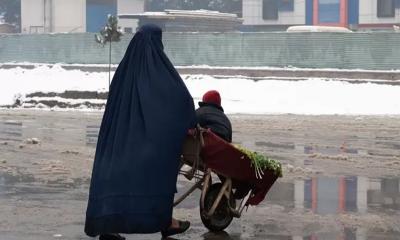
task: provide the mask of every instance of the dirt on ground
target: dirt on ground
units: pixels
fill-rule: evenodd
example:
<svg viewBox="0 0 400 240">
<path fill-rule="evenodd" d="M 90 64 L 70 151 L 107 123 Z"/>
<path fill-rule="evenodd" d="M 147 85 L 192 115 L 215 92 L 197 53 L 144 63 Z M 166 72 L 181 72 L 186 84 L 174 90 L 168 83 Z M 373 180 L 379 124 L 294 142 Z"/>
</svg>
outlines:
<svg viewBox="0 0 400 240">
<path fill-rule="evenodd" d="M 250 207 L 223 232 L 211 234 L 202 224 L 199 213 L 199 191 L 192 194 L 175 209 L 175 217 L 191 220 L 192 226 L 187 233 L 180 235 L 176 239 L 321 239 L 400 239 L 400 116 L 320 116 L 286 115 L 231 115 L 234 142 L 280 161 L 284 167 L 284 177 L 277 181 L 263 202 L 258 206 Z M 88 192 L 95 149 L 102 112 L 67 112 L 20 110 L 0 110 L 0 240 L 29 239 L 89 239 L 83 231 Z M 178 195 L 194 184 L 179 176 Z M 126 235 L 127 239 L 161 239 L 159 234 L 145 235 Z"/>
</svg>

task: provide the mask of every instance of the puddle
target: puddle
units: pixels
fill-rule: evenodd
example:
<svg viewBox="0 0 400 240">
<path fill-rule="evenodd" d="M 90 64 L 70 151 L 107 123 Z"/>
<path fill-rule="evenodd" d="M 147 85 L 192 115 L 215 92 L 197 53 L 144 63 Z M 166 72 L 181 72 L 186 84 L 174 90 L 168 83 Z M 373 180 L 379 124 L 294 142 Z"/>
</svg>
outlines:
<svg viewBox="0 0 400 240">
<path fill-rule="evenodd" d="M 22 126 L 23 126 L 22 122 L 6 121 L 4 122 L 0 122 L 0 141 L 13 141 L 20 142 L 23 140 L 22 137 Z"/>
<path fill-rule="evenodd" d="M 100 125 L 99 125 L 100 119 L 87 123 L 74 122 L 66 123 L 60 120 L 54 121 L 40 121 L 36 119 L 31 119 L 21 122 L 22 121 L 11 120 L 0 122 L 0 141 L 15 141 L 20 142 L 28 138 L 38 138 L 43 141 L 51 142 L 56 141 L 59 143 L 67 143 L 73 146 L 80 145 L 83 141 L 87 146 L 96 147 Z M 377 136 L 374 142 L 377 149 L 361 149 L 352 146 L 348 139 L 336 145 L 329 145 L 329 143 L 318 142 L 318 144 L 301 143 L 282 140 L 283 141 L 235 141 L 236 144 L 240 144 L 251 149 L 255 149 L 258 151 L 273 150 L 284 153 L 286 152 L 291 154 L 295 153 L 308 155 L 313 154 L 330 155 L 328 156 L 350 154 L 355 155 L 360 154 L 373 155 L 387 157 L 393 156 L 393 153 L 385 154 L 388 149 L 396 151 L 400 150 L 400 145 L 395 138 L 387 138 Z M 305 165 L 312 164 L 312 159 L 306 159 Z M 64 138 L 66 134 L 69 138 Z M 287 140 L 291 140 L 289 135 Z"/>
<path fill-rule="evenodd" d="M 86 145 L 94 147 L 96 147 L 98 137 L 100 126 L 91 125 L 87 125 L 89 126 L 86 126 Z"/>
<path fill-rule="evenodd" d="M 304 149 L 303 153 L 306 154 L 314 154 L 333 155 L 338 155 L 347 153 L 348 154 L 358 154 L 359 152 L 359 150 L 355 148 L 351 148 L 343 144 L 344 145 L 338 147 L 326 146 L 325 147 L 321 146 L 314 146 L 310 145 L 302 146 L 299 147 Z"/>
<path fill-rule="evenodd" d="M 255 145 L 258 146 L 263 146 L 272 148 L 276 148 L 291 149 L 295 149 L 295 147 L 294 143 L 276 143 L 270 142 L 258 141 L 260 142 L 255 142 Z"/>
<path fill-rule="evenodd" d="M 213 233 L 214 232 L 210 232 L 203 234 L 201 239 L 206 240 L 243 240 L 247 239 L 260 240 L 356 240 L 379 239 L 391 240 L 398 239 L 398 233 L 394 232 L 388 232 L 376 234 L 364 228 L 350 228 L 344 227 L 339 231 L 323 232 L 319 232 L 305 229 L 303 234 L 290 235 L 283 232 L 289 231 L 280 226 L 273 224 L 264 225 L 260 224 L 256 224 L 250 233 L 244 232 L 238 233 L 226 231 Z"/>
<path fill-rule="evenodd" d="M 269 192 L 266 199 L 259 207 L 271 205 L 278 205 L 283 206 L 286 212 L 296 209 L 310 210 L 315 214 L 322 216 L 333 216 L 345 213 L 352 214 L 367 214 L 369 211 L 374 212 L 380 212 L 390 210 L 392 215 L 394 211 L 400 210 L 400 178 L 384 178 L 378 179 L 355 176 L 343 176 L 341 177 L 321 177 L 304 180 L 297 180 L 291 183 L 277 182 Z M 400 232 L 374 232 L 364 227 L 348 227 L 344 225 L 339 228 L 329 227 L 323 230 L 317 221 L 301 229 L 297 229 L 298 234 L 294 235 L 284 234 L 286 232 L 292 232 L 292 226 L 279 225 L 271 223 L 266 224 L 258 223 L 251 225 L 250 230 L 242 230 L 239 234 L 232 230 L 227 232 L 217 233 L 208 233 L 203 235 L 203 240 L 229 240 L 256 239 L 262 240 L 266 239 L 315 240 L 355 240 L 378 239 L 399 239 Z"/>
<path fill-rule="evenodd" d="M 287 208 L 306 208 L 317 214 L 323 215 L 330 214 L 339 214 L 347 212 L 351 213 L 366 213 L 370 210 L 400 210 L 400 178 L 383 178 L 379 179 L 356 176 L 345 176 L 341 177 L 317 177 L 305 180 L 297 180 L 292 183 L 284 183 L 276 182 L 268 194 L 268 201 L 279 205 L 283 205 Z"/>
<path fill-rule="evenodd" d="M 391 149 L 400 150 L 400 144 L 397 142 L 391 141 L 385 142 L 381 141 L 377 141 L 376 143 L 375 141 L 375 144 L 382 147 Z"/>
<path fill-rule="evenodd" d="M 393 157 L 395 156 L 400 157 L 400 153 L 386 152 L 388 151 L 378 150 L 368 150 L 368 155 L 378 157 Z"/>
<path fill-rule="evenodd" d="M 315 214 L 323 216 L 331 215 L 337 215 L 345 213 L 352 214 L 366 214 L 369 212 L 387 212 L 391 214 L 400 210 L 400 178 L 380 178 L 380 179 L 357 176 L 342 176 L 338 177 L 319 177 L 302 180 L 296 180 L 293 182 L 276 182 L 265 199 L 259 207 L 271 205 L 278 205 L 283 207 L 286 213 L 295 209 L 312 211 Z M 324 233 L 312 234 L 289 239 L 335 239 L 339 236 L 346 237 L 340 239 L 360 239 L 353 237 L 359 234 L 359 230 L 349 229 L 344 228 L 343 232 Z M 194 209 L 198 207 L 200 195 L 200 190 L 197 190 L 180 204 L 177 208 L 188 209 Z M 239 235 L 234 238 L 230 235 L 224 234 L 220 235 L 209 234 L 204 236 L 204 239 L 242 239 Z M 186 181 L 179 181 L 178 188 L 178 195 L 181 194 L 191 186 Z M 253 239 L 281 239 L 282 235 L 273 237 L 269 235 Z M 268 232 L 268 226 L 263 226 L 262 230 Z"/>
<path fill-rule="evenodd" d="M 0 174 L 0 186 L 10 186 L 18 183 L 22 183 L 33 182 L 35 179 L 33 175 L 24 175 L 20 174 L 16 175 L 6 174 L 8 173 L 4 173 Z"/>
<path fill-rule="evenodd" d="M 93 125 L 84 126 L 79 124 L 68 123 L 72 125 L 67 127 L 65 123 L 61 121 L 57 122 L 45 121 L 39 121 L 35 119 L 22 122 L 8 121 L 0 122 L 0 142 L 22 142 L 29 138 L 36 138 L 45 143 L 65 144 L 72 147 L 76 146 L 80 146 L 85 143 L 89 146 L 96 146 L 99 130 L 99 126 Z"/>
<path fill-rule="evenodd" d="M 254 207 L 256 211 L 262 207 L 279 206 L 283 207 L 283 212 L 289 212 L 296 209 L 302 211 L 310 211 L 319 216 L 338 216 L 345 213 L 360 216 L 368 216 L 367 213 L 386 213 L 389 215 L 397 214 L 400 209 L 400 178 L 370 178 L 359 176 L 346 176 L 330 177 L 323 176 L 302 180 L 296 180 L 292 182 L 276 182 L 268 194 L 266 199 L 258 206 Z M 256 223 L 250 233 L 251 237 L 247 233 L 241 232 L 236 234 L 233 227 L 231 231 L 216 234 L 210 233 L 203 235 L 203 240 L 223 239 L 284 239 L 307 240 L 324 239 L 331 240 L 341 239 L 345 240 L 350 239 L 376 239 L 366 237 L 373 234 L 364 228 L 349 228 L 345 227 L 333 230 L 324 229 L 316 222 L 301 231 L 304 233 L 295 236 L 281 234 L 288 231 L 284 226 L 275 226 L 272 224 L 264 225 Z M 200 190 L 197 190 L 180 204 L 177 208 L 182 209 L 195 209 L 199 207 Z M 181 180 L 178 183 L 178 195 L 181 194 L 191 186 L 188 182 Z M 400 233 L 377 233 L 380 239 L 395 239 Z M 240 220 L 233 220 L 239 223 Z"/>
<path fill-rule="evenodd" d="M 325 146 L 321 143 L 322 144 L 300 144 L 292 142 L 275 142 L 257 141 L 252 144 L 248 142 L 242 142 L 242 144 L 251 148 L 252 145 L 259 148 L 267 148 L 273 150 L 277 150 L 280 152 L 296 153 L 301 154 L 306 154 L 308 155 L 313 154 L 317 154 L 333 156 L 339 155 L 350 154 L 363 154 L 367 152 L 356 148 L 349 146 L 345 141 L 337 146 Z M 397 146 L 393 144 L 392 148 L 397 148 Z"/>
<path fill-rule="evenodd" d="M 0 198 L 5 195 L 31 196 L 28 198 L 33 199 L 32 196 L 37 195 L 61 193 L 67 190 L 72 189 L 81 189 L 84 187 L 88 187 L 91 179 L 74 178 L 67 182 L 63 179 L 47 180 L 46 182 L 42 182 L 36 179 L 34 175 L 24 174 L 18 173 L 12 174 L 4 172 L 0 172 Z"/>
<path fill-rule="evenodd" d="M 0 173 L 0 198 L 4 195 L 10 194 L 14 194 L 17 190 L 17 185 L 22 185 L 28 183 L 33 183 L 35 179 L 33 175 L 25 175 L 21 174 L 13 175 L 6 173 Z"/>
</svg>

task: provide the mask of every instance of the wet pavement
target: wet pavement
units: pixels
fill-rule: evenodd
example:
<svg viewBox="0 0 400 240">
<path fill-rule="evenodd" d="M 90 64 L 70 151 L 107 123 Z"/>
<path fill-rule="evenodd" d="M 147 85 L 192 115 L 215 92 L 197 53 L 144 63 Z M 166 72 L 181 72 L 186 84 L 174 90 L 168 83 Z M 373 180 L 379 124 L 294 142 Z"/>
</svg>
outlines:
<svg viewBox="0 0 400 240">
<path fill-rule="evenodd" d="M 288 115 L 272 116 L 258 116 L 232 115 L 231 119 L 235 130 L 233 141 L 282 161 L 285 167 L 284 177 L 275 184 L 263 202 L 258 206 L 248 208 L 240 219 L 235 219 L 225 232 L 209 233 L 202 224 L 199 215 L 199 191 L 192 194 L 176 208 L 174 216 L 192 221 L 191 230 L 176 239 L 233 240 L 290 239 L 296 240 L 337 239 L 349 240 L 356 239 L 400 239 L 400 117 L 392 116 L 381 117 L 303 116 Z M 84 219 L 91 169 L 102 113 L 19 111 L 1 110 L 0 117 L 0 240 L 29 239 L 90 239 L 83 234 Z M 127 239 L 161 239 L 159 234 L 146 235 L 127 235 Z M 180 177 L 178 183 L 179 194 L 190 187 L 192 183 Z M 39 144 L 32 143 L 32 138 L 38 138 Z"/>
</svg>

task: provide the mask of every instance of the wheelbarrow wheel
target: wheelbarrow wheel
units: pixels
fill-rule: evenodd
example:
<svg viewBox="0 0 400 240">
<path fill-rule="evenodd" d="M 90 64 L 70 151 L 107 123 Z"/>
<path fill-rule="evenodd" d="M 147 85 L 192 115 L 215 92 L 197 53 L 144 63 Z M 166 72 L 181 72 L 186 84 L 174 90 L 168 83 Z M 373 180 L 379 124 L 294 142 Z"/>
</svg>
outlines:
<svg viewBox="0 0 400 240">
<path fill-rule="evenodd" d="M 213 215 L 208 218 L 204 213 L 208 212 L 211 208 L 219 193 L 222 186 L 222 183 L 216 183 L 211 185 L 207 192 L 205 196 L 204 205 L 204 209 L 200 209 L 200 213 L 201 219 L 205 227 L 211 231 L 215 232 L 222 231 L 229 226 L 233 219 L 233 216 L 229 208 L 228 201 L 225 195 L 222 198 Z M 233 197 L 233 194 L 231 190 L 230 197 L 230 205 L 232 208 L 236 208 L 236 203 Z"/>
</svg>

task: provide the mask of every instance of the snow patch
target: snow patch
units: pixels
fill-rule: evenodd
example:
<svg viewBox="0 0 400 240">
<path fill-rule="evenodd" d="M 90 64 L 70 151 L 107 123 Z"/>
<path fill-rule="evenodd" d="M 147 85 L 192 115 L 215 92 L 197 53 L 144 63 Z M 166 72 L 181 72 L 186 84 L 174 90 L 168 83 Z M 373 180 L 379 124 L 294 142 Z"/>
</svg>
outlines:
<svg viewBox="0 0 400 240">
<path fill-rule="evenodd" d="M 330 114 L 359 115 L 395 115 L 400 114 L 400 86 L 385 85 L 370 83 L 353 84 L 346 82 L 327 79 L 310 79 L 299 81 L 284 81 L 276 79 L 271 79 L 263 81 L 254 81 L 237 77 L 216 78 L 205 75 L 181 75 L 196 103 L 201 100 L 203 94 L 207 91 L 212 89 L 220 91 L 224 108 L 227 113 L 256 114 L 309 114 L 313 115 Z M 70 90 L 79 91 L 90 91 L 105 92 L 108 88 L 108 72 L 86 72 L 79 70 L 66 70 L 60 65 L 39 65 L 31 69 L 24 69 L 19 67 L 8 69 L 0 69 L 0 77 L 2 85 L 0 89 L 0 105 L 12 105 L 18 97 L 24 100 L 25 107 L 29 104 L 29 100 L 34 100 L 40 104 L 32 104 L 31 108 L 50 108 L 44 104 L 40 103 L 40 98 L 32 97 L 22 97 L 34 92 L 55 92 L 59 93 Z M 93 104 L 105 104 L 105 99 L 64 99 L 57 97 L 44 99 L 47 101 L 56 101 L 73 105 L 89 102 Z M 85 111 L 91 108 L 83 105 L 73 109 Z M 52 109 L 60 110 L 56 107 Z"/>
<path fill-rule="evenodd" d="M 317 115 L 324 114 L 365 115 L 400 114 L 400 86 L 384 85 L 380 85 L 371 83 L 353 84 L 347 82 L 318 79 L 311 79 L 303 81 L 281 81 L 277 80 L 259 81 L 252 81 L 236 78 L 216 79 L 210 76 L 194 75 L 187 75 L 183 77 L 191 93 L 195 100 L 201 100 L 202 94 L 211 89 L 217 90 L 221 93 L 222 99 L 222 105 L 227 113 L 273 114 L 286 114 L 284 113 Z"/>
</svg>

